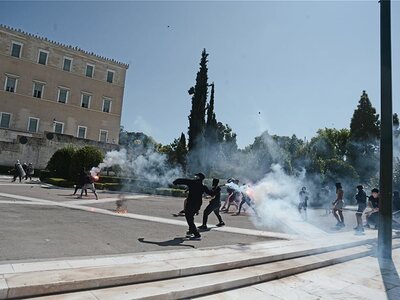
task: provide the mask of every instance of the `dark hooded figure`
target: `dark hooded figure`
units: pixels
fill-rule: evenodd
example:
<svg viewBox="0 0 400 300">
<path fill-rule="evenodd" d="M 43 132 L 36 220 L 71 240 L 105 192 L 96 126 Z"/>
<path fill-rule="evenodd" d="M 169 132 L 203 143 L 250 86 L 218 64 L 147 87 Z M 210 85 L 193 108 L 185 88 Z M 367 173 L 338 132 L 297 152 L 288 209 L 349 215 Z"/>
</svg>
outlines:
<svg viewBox="0 0 400 300">
<path fill-rule="evenodd" d="M 206 230 L 208 229 L 207 224 L 208 217 L 213 211 L 217 217 L 219 222 L 216 226 L 219 227 L 224 226 L 225 224 L 222 219 L 219 213 L 219 212 L 221 205 L 220 194 L 221 196 L 221 189 L 218 185 L 219 181 L 219 179 L 214 178 L 212 184 L 212 188 L 211 192 L 213 197 L 210 201 L 209 205 L 206 208 L 203 213 L 203 221 L 202 225 L 198 227 L 199 229 Z"/>
<path fill-rule="evenodd" d="M 188 235 L 194 235 L 195 238 L 200 238 L 201 236 L 198 231 L 194 223 L 194 215 L 200 210 L 202 203 L 202 197 L 205 192 L 212 197 L 212 193 L 203 183 L 204 178 L 205 180 L 205 175 L 202 173 L 197 173 L 195 179 L 187 179 L 181 178 L 177 179 L 172 183 L 175 185 L 186 185 L 189 191 L 185 208 L 185 215 L 189 228 Z"/>
</svg>

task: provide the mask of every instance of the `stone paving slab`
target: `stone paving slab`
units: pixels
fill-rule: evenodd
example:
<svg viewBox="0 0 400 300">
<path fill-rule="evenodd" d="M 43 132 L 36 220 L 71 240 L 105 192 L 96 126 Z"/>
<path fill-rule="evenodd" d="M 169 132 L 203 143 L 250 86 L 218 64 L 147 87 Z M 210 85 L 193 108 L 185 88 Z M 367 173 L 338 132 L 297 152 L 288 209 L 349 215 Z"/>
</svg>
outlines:
<svg viewBox="0 0 400 300">
<path fill-rule="evenodd" d="M 146 281 L 151 281 L 180 276 L 185 276 L 211 272 L 217 272 L 228 269 L 245 267 L 256 264 L 278 261 L 274 265 L 276 269 L 290 271 L 304 269 L 304 264 L 308 264 L 311 268 L 320 267 L 328 261 L 336 264 L 336 254 L 343 250 L 307 256 L 313 254 L 345 247 L 350 247 L 362 244 L 369 240 L 366 239 L 339 245 L 334 241 L 330 240 L 322 241 L 310 245 L 309 241 L 293 245 L 288 245 L 280 247 L 269 247 L 257 249 L 250 247 L 226 253 L 220 250 L 220 255 L 212 251 L 197 251 L 201 256 L 184 257 L 179 259 L 170 259 L 166 254 L 163 260 L 132 264 L 123 264 L 99 267 L 80 268 L 32 272 L 12 273 L 3 275 L 7 283 L 9 297 L 20 297 L 57 292 L 63 292 L 107 286 L 136 283 Z M 357 246 L 354 255 L 360 255 L 361 246 Z M 284 259 L 289 259 L 301 256 L 301 262 L 294 259 L 288 261 Z M 38 262 L 36 268 L 40 267 L 49 268 L 45 263 L 41 266 Z M 315 261 L 319 256 L 323 257 L 323 261 Z M 259 278 L 269 279 L 260 273 Z M 257 271 L 260 267 L 256 266 L 252 269 Z M 187 252 L 183 254 L 193 254 Z"/>
<path fill-rule="evenodd" d="M 330 266 L 271 281 L 242 288 L 223 292 L 197 298 L 203 300 L 238 299 L 236 295 L 246 295 L 247 292 L 252 293 L 254 289 L 264 292 L 263 294 L 250 299 L 269 299 L 270 295 L 282 299 L 358 299 L 370 299 L 374 300 L 383 299 L 395 300 L 400 299 L 400 281 L 399 277 L 400 267 L 400 249 L 393 249 L 393 265 L 388 267 L 383 263 L 381 267 L 377 258 L 373 256 L 369 256 Z M 391 274 L 386 277 L 385 274 Z"/>
<path fill-rule="evenodd" d="M 260 265 L 236 269 L 180 278 L 116 287 L 93 290 L 89 292 L 99 300 L 112 299 L 174 299 L 191 298 L 197 295 L 211 293 L 234 288 L 245 285 L 253 285 L 263 281 L 267 281 L 323 267 L 337 263 L 365 256 L 371 253 L 371 248 L 367 246 L 358 246 L 356 247 L 325 253 L 297 258 Z M 68 294 L 38 298 L 39 299 L 83 299 L 83 296 L 78 292 Z"/>
</svg>

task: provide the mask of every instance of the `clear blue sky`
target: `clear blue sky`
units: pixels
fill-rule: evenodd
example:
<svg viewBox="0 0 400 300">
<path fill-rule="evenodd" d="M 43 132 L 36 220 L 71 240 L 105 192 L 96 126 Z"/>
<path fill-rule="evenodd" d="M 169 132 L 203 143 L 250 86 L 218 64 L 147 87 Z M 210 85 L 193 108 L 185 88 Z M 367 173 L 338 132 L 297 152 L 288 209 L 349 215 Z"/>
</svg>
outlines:
<svg viewBox="0 0 400 300">
<path fill-rule="evenodd" d="M 349 126 L 350 119 L 363 90 L 367 91 L 372 102 L 379 111 L 380 80 L 379 67 L 379 1 L 357 1 L 353 2 L 333 1 L 221 2 L 150 2 L 92 2 L 33 2 L 0 1 L 0 22 L 105 56 L 129 63 L 130 67 L 127 74 L 122 120 L 122 124 L 128 131 L 143 131 L 162 143 L 169 143 L 187 129 L 191 100 L 186 90 L 194 84 L 202 49 L 206 48 L 209 53 L 209 80 L 215 82 L 215 94 L 217 119 L 230 125 L 238 135 L 239 146 L 243 147 L 252 142 L 255 136 L 267 129 L 273 134 L 286 135 L 296 134 L 299 138 L 312 137 L 318 128 L 329 127 L 343 128 Z M 400 2 L 393 2 L 392 9 L 393 79 L 394 112 L 400 112 L 399 100 L 400 60 Z"/>
</svg>

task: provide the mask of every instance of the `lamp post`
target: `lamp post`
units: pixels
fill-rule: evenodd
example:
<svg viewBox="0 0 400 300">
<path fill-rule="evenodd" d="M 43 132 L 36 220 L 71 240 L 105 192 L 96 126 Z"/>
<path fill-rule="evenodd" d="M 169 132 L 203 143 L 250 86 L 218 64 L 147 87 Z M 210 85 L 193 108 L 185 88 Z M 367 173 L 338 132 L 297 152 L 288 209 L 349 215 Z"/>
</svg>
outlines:
<svg viewBox="0 0 400 300">
<path fill-rule="evenodd" d="M 381 78 L 381 123 L 380 146 L 380 193 L 379 212 L 380 216 L 378 236 L 378 256 L 387 259 L 391 259 L 392 255 L 392 186 L 393 164 L 393 139 L 392 94 L 391 39 L 391 23 L 390 0 L 380 0 L 380 24 Z"/>
</svg>

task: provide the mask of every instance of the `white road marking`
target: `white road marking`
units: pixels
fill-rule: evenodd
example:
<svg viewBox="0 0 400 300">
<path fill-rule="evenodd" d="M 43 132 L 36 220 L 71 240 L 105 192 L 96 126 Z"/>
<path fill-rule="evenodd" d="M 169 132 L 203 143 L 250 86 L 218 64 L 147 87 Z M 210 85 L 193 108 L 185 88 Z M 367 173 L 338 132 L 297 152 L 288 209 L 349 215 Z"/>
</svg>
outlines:
<svg viewBox="0 0 400 300">
<path fill-rule="evenodd" d="M 189 225 L 184 221 L 176 220 L 168 218 L 157 217 L 153 216 L 143 215 L 128 213 L 124 214 L 116 213 L 109 210 L 87 206 L 57 202 L 53 201 L 40 199 L 36 198 L 4 193 L 0 193 L 0 196 L 25 200 L 51 205 L 67 208 L 96 213 L 113 216 L 126 218 L 146 221 L 151 222 L 155 222 L 165 224 L 175 225 L 185 227 Z M 240 228 L 234 227 L 225 226 L 217 228 L 217 227 L 211 229 L 217 231 L 256 236 L 263 237 L 275 238 L 288 239 L 292 239 L 296 236 L 280 233 L 257 230 Z M 200 226 L 200 223 L 195 224 Z"/>
</svg>

